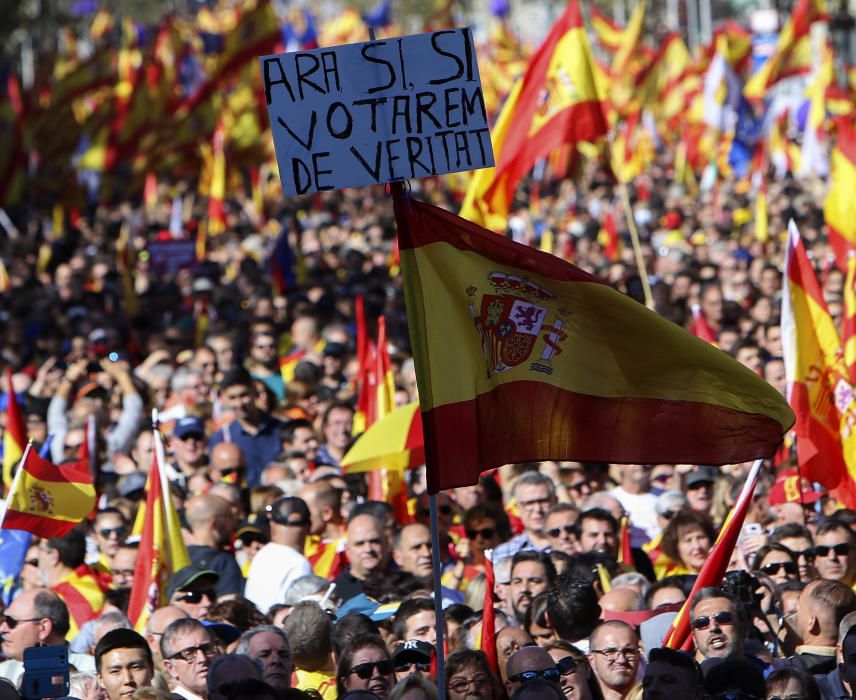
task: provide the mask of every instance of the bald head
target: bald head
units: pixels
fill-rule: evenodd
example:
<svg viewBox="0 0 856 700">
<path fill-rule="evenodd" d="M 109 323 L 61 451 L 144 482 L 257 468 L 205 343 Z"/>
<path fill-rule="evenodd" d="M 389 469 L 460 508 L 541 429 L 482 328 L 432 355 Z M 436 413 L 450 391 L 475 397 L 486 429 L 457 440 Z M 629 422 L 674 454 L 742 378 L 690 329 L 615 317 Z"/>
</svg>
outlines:
<svg viewBox="0 0 856 700">
<path fill-rule="evenodd" d="M 312 534 L 322 535 L 329 525 L 338 525 L 342 522 L 341 509 L 341 492 L 325 480 L 307 484 L 296 494 L 306 502 L 310 510 L 312 521 Z"/>
<path fill-rule="evenodd" d="M 634 640 L 638 643 L 638 636 L 631 626 L 624 622 L 619 620 L 612 620 L 601 623 L 597 626 L 590 637 L 590 648 L 595 649 L 600 648 L 599 644 L 602 638 L 612 633 L 618 632 L 627 633 L 632 636 Z"/>
<path fill-rule="evenodd" d="M 160 641 L 164 630 L 173 622 L 187 617 L 186 613 L 175 605 L 168 605 L 153 611 L 146 626 L 145 637 L 155 660 L 160 660 Z"/>
<path fill-rule="evenodd" d="M 214 483 L 224 481 L 228 483 L 242 483 L 244 479 L 245 463 L 242 451 L 238 445 L 228 442 L 220 442 L 212 448 L 210 455 L 209 475 Z"/>
<path fill-rule="evenodd" d="M 214 495 L 206 494 L 192 497 L 185 505 L 185 514 L 188 523 L 195 535 L 200 530 L 210 527 L 213 521 L 223 517 L 228 517 L 231 512 L 231 506 L 224 498 Z"/>
<path fill-rule="evenodd" d="M 556 663 L 548 652 L 538 646 L 527 646 L 522 648 L 511 656 L 507 664 L 507 686 L 511 695 L 521 684 L 520 682 L 512 679 L 518 674 L 527 671 L 541 671 L 550 668 L 556 668 Z"/>
<path fill-rule="evenodd" d="M 636 611 L 643 610 L 645 606 L 643 597 L 636 589 L 625 586 L 617 586 L 600 598 L 599 603 L 603 611 L 622 612 Z"/>
</svg>

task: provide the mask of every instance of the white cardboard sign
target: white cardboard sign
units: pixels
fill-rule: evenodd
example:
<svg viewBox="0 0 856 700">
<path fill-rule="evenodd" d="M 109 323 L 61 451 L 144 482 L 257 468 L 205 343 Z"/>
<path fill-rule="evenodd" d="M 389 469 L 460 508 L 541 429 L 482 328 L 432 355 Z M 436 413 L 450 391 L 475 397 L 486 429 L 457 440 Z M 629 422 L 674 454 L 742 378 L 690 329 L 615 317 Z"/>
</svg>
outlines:
<svg viewBox="0 0 856 700">
<path fill-rule="evenodd" d="M 468 27 L 429 33 L 260 57 L 265 94 L 284 193 L 291 195 L 436 175 L 494 166 L 494 158 L 472 36 Z"/>
</svg>

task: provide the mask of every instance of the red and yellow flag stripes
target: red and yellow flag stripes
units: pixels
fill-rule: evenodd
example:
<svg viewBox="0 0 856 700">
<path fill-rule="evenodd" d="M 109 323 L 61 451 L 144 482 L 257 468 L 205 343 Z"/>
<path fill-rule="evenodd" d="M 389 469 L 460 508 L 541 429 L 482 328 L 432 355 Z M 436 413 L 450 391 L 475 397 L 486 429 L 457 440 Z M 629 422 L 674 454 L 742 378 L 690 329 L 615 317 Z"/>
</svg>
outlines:
<svg viewBox="0 0 856 700">
<path fill-rule="evenodd" d="M 846 271 L 850 250 L 856 248 L 856 197 L 853 196 L 856 191 L 856 130 L 851 123 L 839 119 L 837 141 L 831 157 L 830 187 L 824 206 L 824 216 L 829 232 L 829 240 L 835 254 L 837 266 Z"/>
<path fill-rule="evenodd" d="M 480 471 L 507 463 L 551 459 L 591 460 L 618 463 L 734 463 L 772 455 L 795 418 L 781 395 L 750 370 L 587 273 L 555 257 L 495 235 L 448 212 L 405 196 L 397 189 L 395 201 L 405 293 L 423 417 L 429 492 L 476 483 Z"/>
</svg>

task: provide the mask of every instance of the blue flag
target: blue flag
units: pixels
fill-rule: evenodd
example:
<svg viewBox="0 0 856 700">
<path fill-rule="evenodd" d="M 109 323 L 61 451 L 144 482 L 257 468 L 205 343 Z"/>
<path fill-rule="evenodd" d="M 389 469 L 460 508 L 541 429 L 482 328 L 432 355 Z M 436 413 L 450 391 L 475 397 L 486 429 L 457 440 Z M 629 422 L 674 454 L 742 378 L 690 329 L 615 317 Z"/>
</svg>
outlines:
<svg viewBox="0 0 856 700">
<path fill-rule="evenodd" d="M 19 576 L 24 564 L 27 551 L 30 545 L 32 536 L 29 532 L 14 530 L 0 529 L 0 592 L 4 605 L 8 606 L 19 585 Z"/>
</svg>

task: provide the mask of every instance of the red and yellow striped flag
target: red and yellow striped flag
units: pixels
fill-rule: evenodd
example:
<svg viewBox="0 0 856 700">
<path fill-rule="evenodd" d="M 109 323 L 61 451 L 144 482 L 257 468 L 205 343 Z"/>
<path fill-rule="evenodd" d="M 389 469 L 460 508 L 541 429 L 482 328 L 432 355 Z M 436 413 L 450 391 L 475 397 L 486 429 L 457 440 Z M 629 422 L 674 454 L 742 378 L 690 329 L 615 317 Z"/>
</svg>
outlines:
<svg viewBox="0 0 856 700">
<path fill-rule="evenodd" d="M 74 639 L 83 625 L 87 622 L 97 617 L 102 611 L 105 600 L 104 591 L 90 566 L 86 564 L 82 564 L 66 578 L 52 588 L 66 604 L 69 612 L 69 621 L 70 625 L 67 639 Z"/>
<path fill-rule="evenodd" d="M 856 385 L 856 249 L 852 249 L 848 257 L 847 264 L 847 271 L 843 296 L 844 305 L 842 321 L 841 337 L 844 355 L 844 360 L 849 372 L 849 380 L 851 384 Z"/>
<path fill-rule="evenodd" d="M 621 44 L 626 30 L 605 15 L 597 8 L 597 7 L 592 6 L 590 12 L 590 22 L 598 44 L 608 51 L 613 52 L 617 50 Z"/>
<path fill-rule="evenodd" d="M 577 0 L 570 0 L 568 6 L 530 62 L 522 79 L 516 83 L 503 108 L 492 137 L 496 162 L 496 168 L 481 170 L 473 177 L 461 210 L 461 216 L 498 230 L 504 229 L 518 182 L 537 160 L 562 146 L 595 139 L 608 131 L 602 103 L 598 96 L 592 68 L 592 56 Z"/>
<path fill-rule="evenodd" d="M 735 463 L 773 455 L 795 417 L 779 393 L 750 370 L 591 275 L 555 257 L 491 233 L 448 212 L 395 192 L 405 294 L 424 425 L 429 492 L 476 483 L 481 471 L 507 463 L 559 459 L 621 463 Z"/>
<path fill-rule="evenodd" d="M 760 474 L 761 460 L 757 460 L 750 470 L 741 492 L 721 528 L 718 537 L 697 577 L 690 594 L 678 613 L 664 639 L 663 646 L 675 649 L 688 649 L 692 642 L 689 614 L 693 599 L 698 591 L 708 586 L 720 586 L 727 569 L 736 543 L 752 501 L 752 496 Z"/>
<path fill-rule="evenodd" d="M 165 461 L 163 445 L 159 432 L 155 429 L 155 449 L 146 487 L 146 503 L 139 509 L 132 533 L 140 536 L 139 551 L 128 608 L 128 617 L 136 630 L 142 633 L 153 610 L 167 603 L 166 592 L 171 575 L 190 564 L 190 558 L 181 533 L 181 525 L 173 502 L 164 468 Z"/>
<path fill-rule="evenodd" d="M 3 453 L 2 476 L 5 493 L 12 483 L 15 466 L 21 461 L 27 442 L 26 426 L 23 413 L 18 403 L 13 385 L 11 368 L 7 368 L 6 377 L 6 396 L 7 400 L 6 413 L 6 423 L 3 435 Z"/>
<path fill-rule="evenodd" d="M 787 380 L 787 398 L 796 415 L 796 434 L 797 460 L 803 476 L 824 486 L 848 508 L 856 507 L 856 487 L 853 480 L 856 475 L 856 433 L 852 430 L 856 415 L 856 403 L 838 332 L 828 310 L 818 281 L 795 225 L 792 220 L 789 225 L 781 316 L 784 361 Z"/>
<path fill-rule="evenodd" d="M 829 240 L 834 252 L 839 269 L 846 270 L 849 257 L 849 251 L 856 247 L 856 199 L 853 195 L 856 190 L 856 131 L 853 124 L 840 119 L 838 126 L 838 137 L 831 159 L 830 186 L 824 205 L 824 217 L 829 233 Z"/>
<path fill-rule="evenodd" d="M 63 537 L 85 518 L 95 505 L 95 491 L 88 464 L 81 462 L 57 466 L 40 457 L 28 444 L 21 461 L 21 468 L 15 475 L 6 504 L 7 508 L 2 523 L 2 528 L 28 531 L 42 538 Z"/>
</svg>

